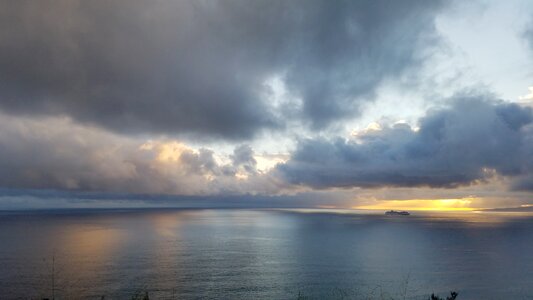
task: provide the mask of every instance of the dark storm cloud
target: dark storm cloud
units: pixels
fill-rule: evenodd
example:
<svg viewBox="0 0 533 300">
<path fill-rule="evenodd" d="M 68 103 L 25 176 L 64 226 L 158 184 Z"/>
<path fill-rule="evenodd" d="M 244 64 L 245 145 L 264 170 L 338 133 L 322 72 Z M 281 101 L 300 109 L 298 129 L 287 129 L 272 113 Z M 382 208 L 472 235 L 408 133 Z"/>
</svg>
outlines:
<svg viewBox="0 0 533 300">
<path fill-rule="evenodd" d="M 533 170 L 533 116 L 531 108 L 486 99 L 482 96 L 465 96 L 456 98 L 452 107 L 430 113 L 420 121 L 420 129 L 416 131 L 403 123 L 377 131 L 370 131 L 352 140 L 338 139 L 334 140 L 314 139 L 302 141 L 288 162 L 277 167 L 289 182 L 318 188 L 339 187 L 377 187 L 386 186 L 409 187 L 419 186 L 440 187 L 455 187 L 481 181 L 497 174 L 513 177 L 515 189 L 532 189 L 531 181 Z"/>
<path fill-rule="evenodd" d="M 429 44 L 435 42 L 434 16 L 442 6 L 439 1 L 242 1 L 22 1 L 2 1 L 0 11 L 0 109 L 12 113 L 23 114 L 68 115 L 78 121 L 94 124 L 121 132 L 184 133 L 199 136 L 238 139 L 249 138 L 262 129 L 283 127 L 285 117 L 293 117 L 320 129 L 344 117 L 357 115 L 359 101 L 371 99 L 375 89 L 384 80 L 397 77 L 420 64 Z M 286 116 L 265 100 L 263 82 L 280 73 L 293 97 L 301 99 L 303 104 L 294 115 Z"/>
</svg>

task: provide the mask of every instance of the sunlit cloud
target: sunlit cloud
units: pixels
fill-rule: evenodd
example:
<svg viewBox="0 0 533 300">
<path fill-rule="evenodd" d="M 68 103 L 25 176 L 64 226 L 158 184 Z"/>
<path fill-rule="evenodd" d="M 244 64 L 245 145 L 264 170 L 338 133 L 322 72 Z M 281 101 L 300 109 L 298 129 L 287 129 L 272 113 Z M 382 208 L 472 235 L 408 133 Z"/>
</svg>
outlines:
<svg viewBox="0 0 533 300">
<path fill-rule="evenodd" d="M 528 94 L 524 95 L 519 97 L 519 100 L 533 100 L 533 86 L 532 86 L 528 88 L 529 92 Z"/>
<path fill-rule="evenodd" d="M 177 141 L 162 142 L 148 141 L 139 147 L 140 150 L 153 151 L 155 150 L 157 153 L 157 160 L 161 162 L 175 162 L 179 160 L 182 153 L 186 151 L 192 151 L 194 150 L 181 143 Z"/>
<path fill-rule="evenodd" d="M 257 163 L 257 169 L 258 171 L 263 173 L 267 172 L 275 167 L 277 164 L 286 162 L 290 157 L 290 155 L 288 154 L 269 154 L 263 153 L 265 154 L 257 154 L 253 157 L 256 159 Z"/>
<path fill-rule="evenodd" d="M 353 137 L 357 137 L 364 136 L 370 134 L 374 132 L 381 131 L 382 129 L 382 125 L 377 122 L 370 122 L 365 128 L 361 129 L 353 129 L 351 133 L 352 138 Z"/>
</svg>

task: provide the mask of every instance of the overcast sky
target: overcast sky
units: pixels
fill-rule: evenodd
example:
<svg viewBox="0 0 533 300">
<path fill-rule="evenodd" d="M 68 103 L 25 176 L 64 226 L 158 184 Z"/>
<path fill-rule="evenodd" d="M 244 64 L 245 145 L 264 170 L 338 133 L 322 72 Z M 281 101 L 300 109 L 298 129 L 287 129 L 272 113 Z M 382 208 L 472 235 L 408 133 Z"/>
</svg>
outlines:
<svg viewBox="0 0 533 300">
<path fill-rule="evenodd" d="M 402 207 L 452 209 L 533 206 L 533 2 L 527 0 L 497 1 L 332 1 L 328 0 L 116 1 L 19 1 L 0 1 L 0 208 L 64 207 L 193 205 L 206 206 L 354 207 L 375 208 Z"/>
</svg>

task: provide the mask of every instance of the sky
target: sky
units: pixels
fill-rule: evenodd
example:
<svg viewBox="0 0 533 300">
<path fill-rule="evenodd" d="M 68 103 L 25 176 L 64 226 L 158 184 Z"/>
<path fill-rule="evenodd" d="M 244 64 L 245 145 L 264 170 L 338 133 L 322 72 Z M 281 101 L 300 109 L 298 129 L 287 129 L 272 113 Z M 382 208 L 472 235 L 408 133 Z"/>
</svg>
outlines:
<svg viewBox="0 0 533 300">
<path fill-rule="evenodd" d="M 533 2 L 526 0 L 496 1 L 358 1 L 301 0 L 135 1 L 21 1 L 0 1 L 0 209 L 82 207 L 198 206 L 203 207 L 318 207 L 327 208 L 472 210 L 485 208 L 528 207 L 533 206 Z"/>
</svg>

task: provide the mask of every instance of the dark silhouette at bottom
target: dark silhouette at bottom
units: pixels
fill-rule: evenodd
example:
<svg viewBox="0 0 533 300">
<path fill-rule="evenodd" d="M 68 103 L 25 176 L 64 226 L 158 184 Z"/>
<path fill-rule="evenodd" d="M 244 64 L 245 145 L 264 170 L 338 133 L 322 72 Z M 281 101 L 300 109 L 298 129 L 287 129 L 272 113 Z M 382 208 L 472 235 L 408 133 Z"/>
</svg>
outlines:
<svg viewBox="0 0 533 300">
<path fill-rule="evenodd" d="M 439 297 L 438 295 L 432 294 L 429 299 L 430 300 L 455 300 L 457 298 L 458 294 L 457 292 L 453 291 L 452 291 L 448 297 L 444 298 Z"/>
</svg>

